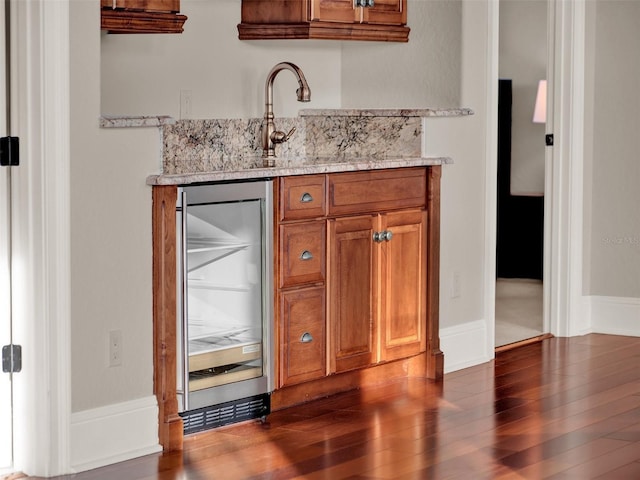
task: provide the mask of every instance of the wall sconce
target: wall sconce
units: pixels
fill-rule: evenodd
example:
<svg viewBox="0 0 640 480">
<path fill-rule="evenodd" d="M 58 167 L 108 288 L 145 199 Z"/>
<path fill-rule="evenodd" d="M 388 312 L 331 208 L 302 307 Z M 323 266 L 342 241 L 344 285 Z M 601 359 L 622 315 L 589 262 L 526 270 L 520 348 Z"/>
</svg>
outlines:
<svg viewBox="0 0 640 480">
<path fill-rule="evenodd" d="M 546 116 L 547 94 L 547 80 L 540 80 L 538 86 L 533 117 L 533 123 L 546 123 Z"/>
</svg>

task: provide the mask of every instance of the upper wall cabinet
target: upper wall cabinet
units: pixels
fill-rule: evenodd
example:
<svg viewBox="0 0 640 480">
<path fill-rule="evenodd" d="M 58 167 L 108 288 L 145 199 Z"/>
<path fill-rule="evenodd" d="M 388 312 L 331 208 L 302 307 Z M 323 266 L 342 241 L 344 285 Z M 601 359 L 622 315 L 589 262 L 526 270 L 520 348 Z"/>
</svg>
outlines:
<svg viewBox="0 0 640 480">
<path fill-rule="evenodd" d="M 183 25 L 187 18 L 185 15 L 179 14 L 180 8 L 180 0 L 101 0 L 101 29 L 113 33 L 183 33 Z"/>
<path fill-rule="evenodd" d="M 273 39 L 330 39 L 407 42 L 410 29 L 406 26 L 407 18 L 407 0 L 242 0 L 242 21 L 238 26 L 240 40 Z"/>
</svg>

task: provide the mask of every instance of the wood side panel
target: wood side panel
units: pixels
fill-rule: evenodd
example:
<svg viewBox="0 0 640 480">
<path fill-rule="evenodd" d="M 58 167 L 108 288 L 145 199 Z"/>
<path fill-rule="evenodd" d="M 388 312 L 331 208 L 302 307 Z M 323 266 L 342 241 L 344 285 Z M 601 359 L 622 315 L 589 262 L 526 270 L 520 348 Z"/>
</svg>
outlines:
<svg viewBox="0 0 640 480">
<path fill-rule="evenodd" d="M 328 311 L 329 333 L 329 372 L 334 373 L 364 367 L 376 362 L 376 329 L 377 319 L 376 302 L 378 251 L 373 245 L 372 236 L 377 223 L 377 216 L 361 216 L 334 219 L 329 221 L 330 265 Z"/>
<path fill-rule="evenodd" d="M 444 355 L 440 348 L 439 325 L 439 296 L 440 252 L 440 204 L 441 166 L 430 166 L 428 170 L 428 232 L 427 251 L 428 259 L 427 282 L 427 307 L 428 311 L 427 332 L 427 374 L 428 378 L 441 380 L 444 375 Z"/>
<path fill-rule="evenodd" d="M 392 212 L 382 215 L 381 231 L 392 232 L 392 238 L 381 243 L 381 325 L 380 340 L 382 360 L 390 360 L 407 357 L 425 351 L 426 345 L 427 316 L 426 311 L 427 281 L 427 241 L 426 236 L 427 214 L 422 210 Z"/>
<path fill-rule="evenodd" d="M 176 210 L 177 186 L 156 186 L 152 188 L 153 202 L 153 327 L 154 349 L 154 392 L 157 398 L 159 413 L 159 441 L 165 451 L 181 450 L 183 445 L 183 423 L 178 413 L 176 389 L 177 373 L 176 367 L 177 357 L 177 347 L 176 316 L 177 312 L 176 283 L 177 279 L 176 264 Z"/>
</svg>

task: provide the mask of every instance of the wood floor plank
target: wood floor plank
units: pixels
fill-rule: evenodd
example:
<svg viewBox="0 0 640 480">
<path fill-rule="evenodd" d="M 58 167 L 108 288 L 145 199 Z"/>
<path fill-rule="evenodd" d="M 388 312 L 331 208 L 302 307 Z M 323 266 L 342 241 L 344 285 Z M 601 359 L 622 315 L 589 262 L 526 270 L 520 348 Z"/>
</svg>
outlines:
<svg viewBox="0 0 640 480">
<path fill-rule="evenodd" d="M 58 479 L 91 480 L 257 480 L 302 479 L 306 480 L 469 479 L 475 480 L 566 479 L 630 480 L 640 477 L 640 338 L 594 334 L 570 338 L 554 338 L 500 352 L 494 361 L 446 375 L 442 383 L 414 377 L 352 391 L 272 413 L 264 424 L 255 420 L 185 437 L 184 451 L 152 455 Z"/>
</svg>

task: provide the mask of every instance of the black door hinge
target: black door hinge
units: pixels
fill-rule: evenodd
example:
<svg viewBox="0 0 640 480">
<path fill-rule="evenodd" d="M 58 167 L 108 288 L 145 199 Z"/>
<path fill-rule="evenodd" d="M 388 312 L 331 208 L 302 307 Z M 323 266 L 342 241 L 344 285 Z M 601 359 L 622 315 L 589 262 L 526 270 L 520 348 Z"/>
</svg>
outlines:
<svg viewBox="0 0 640 480">
<path fill-rule="evenodd" d="M 0 166 L 19 166 L 19 137 L 0 137 Z"/>
<path fill-rule="evenodd" d="M 21 371 L 22 365 L 22 357 L 21 346 L 19 345 L 10 344 L 2 347 L 2 369 L 3 373 L 17 373 Z"/>
</svg>

